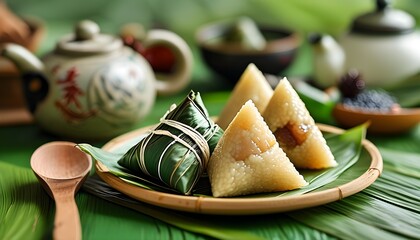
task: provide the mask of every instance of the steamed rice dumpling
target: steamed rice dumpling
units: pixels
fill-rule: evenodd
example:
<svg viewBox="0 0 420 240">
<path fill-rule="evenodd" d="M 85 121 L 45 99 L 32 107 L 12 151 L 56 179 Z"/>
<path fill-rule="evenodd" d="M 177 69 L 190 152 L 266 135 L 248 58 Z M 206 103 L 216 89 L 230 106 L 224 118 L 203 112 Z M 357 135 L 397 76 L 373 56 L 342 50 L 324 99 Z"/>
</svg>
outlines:
<svg viewBox="0 0 420 240">
<path fill-rule="evenodd" d="M 249 64 L 236 85 L 235 86 L 224 108 L 220 114 L 217 123 L 222 129 L 226 129 L 226 128 L 235 116 L 240 109 L 248 100 L 252 100 L 259 111 L 262 112 L 265 108 L 269 101 L 273 93 L 273 91 L 267 80 L 261 71 L 253 64 Z"/>
<path fill-rule="evenodd" d="M 191 91 L 182 103 L 171 110 L 162 118 L 160 124 L 128 151 L 118 162 L 121 165 L 134 172 L 142 174 L 146 174 L 155 178 L 181 193 L 186 194 L 190 194 L 194 186 L 202 175 L 207 166 L 208 160 L 211 154 L 223 133 L 223 130 L 209 118 L 208 113 L 201 99 L 200 94 Z"/>
<path fill-rule="evenodd" d="M 293 163 L 297 168 L 318 169 L 332 167 L 338 165 L 321 132 L 315 123 L 309 112 L 306 108 L 304 103 L 300 98 L 287 79 L 283 78 L 279 83 L 274 91 L 274 93 L 263 114 L 264 119 L 271 130 L 274 134 L 281 147 Z"/>
<path fill-rule="evenodd" d="M 225 197 L 243 195 L 255 193 L 280 191 L 291 190 L 307 185 L 304 179 L 295 168 L 278 144 L 275 138 L 252 101 L 250 100 L 242 107 L 228 127 L 220 140 L 209 161 L 208 171 L 213 197 Z"/>
</svg>

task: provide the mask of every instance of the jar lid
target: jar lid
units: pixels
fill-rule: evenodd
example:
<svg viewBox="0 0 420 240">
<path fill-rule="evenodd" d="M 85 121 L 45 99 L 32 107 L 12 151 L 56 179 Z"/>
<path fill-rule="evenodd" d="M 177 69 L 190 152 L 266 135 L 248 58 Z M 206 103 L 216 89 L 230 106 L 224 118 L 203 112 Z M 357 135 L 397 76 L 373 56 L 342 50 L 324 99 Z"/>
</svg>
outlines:
<svg viewBox="0 0 420 240">
<path fill-rule="evenodd" d="M 106 53 L 114 51 L 123 46 L 122 42 L 120 39 L 113 36 L 100 33 L 100 29 L 98 25 L 94 22 L 89 20 L 83 20 L 76 25 L 74 33 L 63 37 L 57 44 L 56 49 L 59 53 L 75 55 L 88 55 Z"/>
<path fill-rule="evenodd" d="M 415 25 L 415 21 L 413 17 L 407 13 L 403 11 L 391 8 L 390 5 L 389 0 L 376 0 L 376 11 L 365 14 L 358 17 L 354 20 L 351 31 L 357 33 L 369 34 L 374 35 L 393 35 L 409 33 L 414 31 Z"/>
</svg>

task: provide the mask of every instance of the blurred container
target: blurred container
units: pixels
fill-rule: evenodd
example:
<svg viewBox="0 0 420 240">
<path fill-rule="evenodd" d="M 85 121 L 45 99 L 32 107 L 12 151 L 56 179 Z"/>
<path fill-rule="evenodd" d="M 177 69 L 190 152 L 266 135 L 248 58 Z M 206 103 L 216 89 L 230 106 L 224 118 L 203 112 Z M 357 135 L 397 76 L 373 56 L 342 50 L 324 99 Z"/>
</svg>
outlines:
<svg viewBox="0 0 420 240">
<path fill-rule="evenodd" d="M 243 72 L 250 63 L 254 63 L 263 73 L 277 75 L 287 68 L 294 60 L 297 50 L 301 43 L 301 38 L 297 33 L 284 28 L 274 27 L 269 27 L 257 25 L 260 31 L 266 40 L 265 48 L 259 49 L 251 49 L 235 42 L 225 41 L 225 38 L 236 24 L 233 22 L 225 22 L 212 23 L 198 29 L 196 35 L 196 41 L 198 45 L 205 63 L 215 72 L 225 77 L 233 83 L 236 83 Z"/>
<path fill-rule="evenodd" d="M 28 123 L 32 122 L 32 117 L 27 109 L 24 95 L 22 91 L 22 83 L 20 79 L 20 74 L 14 64 L 10 60 L 0 57 L 0 125 L 19 124 Z M 25 19 L 31 31 L 30 37 L 25 45 L 22 45 L 32 52 L 36 52 L 44 36 L 45 32 L 44 24 L 41 20 L 33 18 Z"/>
</svg>

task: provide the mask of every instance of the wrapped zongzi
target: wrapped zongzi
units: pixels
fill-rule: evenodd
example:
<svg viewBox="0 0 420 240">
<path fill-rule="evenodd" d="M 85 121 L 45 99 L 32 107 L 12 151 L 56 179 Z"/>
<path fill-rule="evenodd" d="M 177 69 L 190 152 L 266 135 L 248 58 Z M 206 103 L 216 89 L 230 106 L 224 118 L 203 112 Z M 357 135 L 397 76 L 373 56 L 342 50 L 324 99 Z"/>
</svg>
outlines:
<svg viewBox="0 0 420 240">
<path fill-rule="evenodd" d="M 186 194 L 190 194 L 194 186 L 202 175 L 206 168 L 209 157 L 223 133 L 222 129 L 210 119 L 207 111 L 201 99 L 200 94 L 191 91 L 182 103 L 172 109 L 161 119 L 160 124 L 128 151 L 124 155 L 118 162 L 121 165 L 134 172 L 151 176 L 158 179 L 162 182 L 181 193 Z"/>
</svg>

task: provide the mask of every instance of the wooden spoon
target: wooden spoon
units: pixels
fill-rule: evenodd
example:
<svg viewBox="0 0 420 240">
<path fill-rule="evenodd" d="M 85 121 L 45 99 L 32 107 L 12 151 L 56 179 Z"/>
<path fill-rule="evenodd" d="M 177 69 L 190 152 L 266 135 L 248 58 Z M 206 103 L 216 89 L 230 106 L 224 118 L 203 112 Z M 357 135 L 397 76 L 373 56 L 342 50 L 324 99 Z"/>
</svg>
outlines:
<svg viewBox="0 0 420 240">
<path fill-rule="evenodd" d="M 335 119 L 338 123 L 344 127 L 353 127 L 362 124 L 366 122 L 371 122 L 368 128 L 368 132 L 378 134 L 396 134 L 405 132 L 411 129 L 417 125 L 420 121 L 420 108 L 403 108 L 387 113 L 370 111 L 348 108 L 341 104 L 337 104 L 333 111 L 333 115 Z"/>
<path fill-rule="evenodd" d="M 81 239 L 81 229 L 78 209 L 74 197 L 76 193 L 88 175 L 92 166 L 92 160 L 90 156 L 75 147 L 76 143 L 66 142 L 50 142 L 39 147 L 31 156 L 31 166 L 33 171 L 44 188 L 55 201 L 56 205 L 56 210 L 53 237 L 55 239 Z"/>
</svg>

